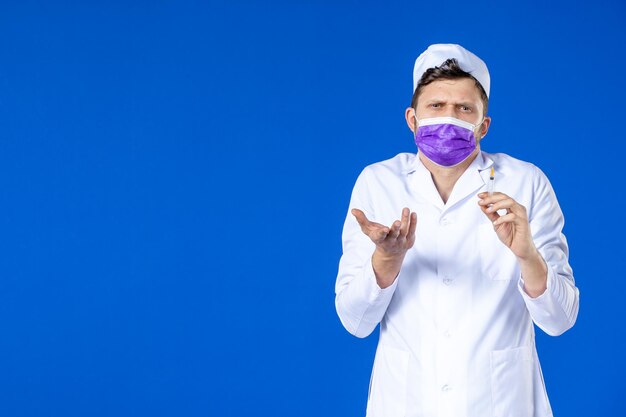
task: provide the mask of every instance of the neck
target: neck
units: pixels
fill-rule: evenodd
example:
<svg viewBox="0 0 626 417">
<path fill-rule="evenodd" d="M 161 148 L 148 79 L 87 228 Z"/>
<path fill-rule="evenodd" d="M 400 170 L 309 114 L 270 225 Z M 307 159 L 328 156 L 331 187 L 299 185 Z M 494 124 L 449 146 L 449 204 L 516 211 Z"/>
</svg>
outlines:
<svg viewBox="0 0 626 417">
<path fill-rule="evenodd" d="M 418 153 L 421 162 L 430 172 L 437 191 L 445 204 L 448 200 L 457 181 L 477 156 L 480 151 L 480 147 L 477 147 L 468 158 L 458 165 L 451 167 L 444 167 L 436 164 L 431 161 L 422 154 Z"/>
</svg>

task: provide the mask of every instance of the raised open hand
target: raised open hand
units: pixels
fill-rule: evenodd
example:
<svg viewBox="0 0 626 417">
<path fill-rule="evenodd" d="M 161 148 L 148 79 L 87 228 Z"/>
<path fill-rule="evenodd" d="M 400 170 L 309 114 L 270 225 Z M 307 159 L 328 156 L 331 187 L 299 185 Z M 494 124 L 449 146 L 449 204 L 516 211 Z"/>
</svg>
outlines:
<svg viewBox="0 0 626 417">
<path fill-rule="evenodd" d="M 397 220 L 389 227 L 369 220 L 361 210 L 353 208 L 352 212 L 360 226 L 362 231 L 376 244 L 378 250 L 388 256 L 397 255 L 403 255 L 415 244 L 415 234 L 417 222 L 417 216 L 415 212 L 411 213 L 408 208 L 403 208 L 402 213 L 401 220 Z"/>
</svg>

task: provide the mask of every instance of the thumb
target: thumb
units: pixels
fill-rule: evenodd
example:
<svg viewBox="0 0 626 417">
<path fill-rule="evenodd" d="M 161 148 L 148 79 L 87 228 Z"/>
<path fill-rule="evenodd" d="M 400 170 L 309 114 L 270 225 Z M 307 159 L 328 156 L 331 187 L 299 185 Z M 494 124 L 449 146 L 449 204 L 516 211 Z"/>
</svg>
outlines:
<svg viewBox="0 0 626 417">
<path fill-rule="evenodd" d="M 363 211 L 355 208 L 351 210 L 352 215 L 354 216 L 361 227 L 366 227 L 369 222 L 369 221 Z"/>
</svg>

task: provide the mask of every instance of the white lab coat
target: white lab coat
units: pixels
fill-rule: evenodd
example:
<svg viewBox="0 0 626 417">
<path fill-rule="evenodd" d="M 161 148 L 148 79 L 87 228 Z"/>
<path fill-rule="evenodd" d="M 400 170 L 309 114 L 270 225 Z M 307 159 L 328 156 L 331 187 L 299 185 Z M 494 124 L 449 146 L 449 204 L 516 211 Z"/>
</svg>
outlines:
<svg viewBox="0 0 626 417">
<path fill-rule="evenodd" d="M 353 191 L 350 207 L 362 209 L 370 220 L 389 225 L 400 216 L 403 207 L 408 207 L 418 215 L 415 246 L 408 251 L 399 274 L 393 285 L 385 289 L 378 288 L 371 264 L 371 257 L 375 247 L 349 212 L 344 225 L 343 248 L 336 285 L 336 308 L 341 321 L 348 331 L 358 337 L 367 337 L 380 322 L 380 336 L 371 378 L 367 417 L 489 417 L 543 417 L 552 415 L 535 346 L 533 322 L 549 335 L 559 335 L 571 327 L 577 318 L 579 296 L 568 261 L 568 247 L 562 231 L 563 216 L 549 181 L 537 167 L 506 155 L 481 152 L 456 183 L 447 203 L 443 203 L 428 171 L 414 154 L 402 153 L 391 159 L 366 167 L 358 178 Z M 479 208 L 477 194 L 486 190 L 492 164 L 495 168 L 495 190 L 507 194 L 526 207 L 535 244 L 548 265 L 547 290 L 535 300 L 525 293 L 518 263 L 512 252 L 499 241 L 491 223 Z"/>
</svg>

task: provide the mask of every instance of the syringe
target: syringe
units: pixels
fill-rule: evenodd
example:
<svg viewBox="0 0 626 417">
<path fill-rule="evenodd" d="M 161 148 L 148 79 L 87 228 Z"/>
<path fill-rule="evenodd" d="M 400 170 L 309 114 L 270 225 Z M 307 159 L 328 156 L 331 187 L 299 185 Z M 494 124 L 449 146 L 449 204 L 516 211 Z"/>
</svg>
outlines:
<svg viewBox="0 0 626 417">
<path fill-rule="evenodd" d="M 490 173 L 490 177 L 488 185 L 488 196 L 492 196 L 493 195 L 495 179 L 495 171 L 493 166 L 492 165 Z"/>
</svg>

